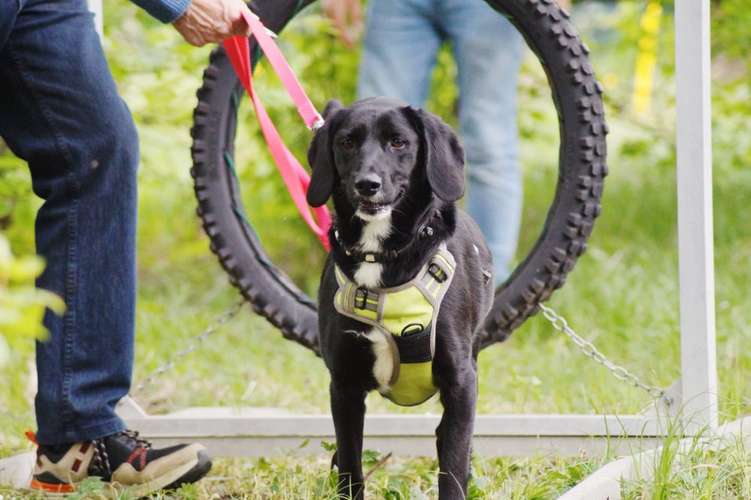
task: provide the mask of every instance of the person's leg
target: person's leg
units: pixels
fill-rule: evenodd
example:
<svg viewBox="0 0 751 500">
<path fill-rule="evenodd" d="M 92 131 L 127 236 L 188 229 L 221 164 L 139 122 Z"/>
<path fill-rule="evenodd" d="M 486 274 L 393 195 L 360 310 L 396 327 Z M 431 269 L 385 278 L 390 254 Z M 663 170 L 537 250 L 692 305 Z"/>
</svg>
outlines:
<svg viewBox="0 0 751 500">
<path fill-rule="evenodd" d="M 14 25 L 17 14 L 20 9 L 20 5 L 15 1 L 7 1 L 0 2 L 0 48 L 3 47 Z"/>
<path fill-rule="evenodd" d="M 436 26 L 435 0 L 371 0 L 368 7 L 364 44 L 358 83 L 358 98 L 381 96 L 398 98 L 413 106 L 423 106 L 429 91 L 431 73 L 435 64 L 437 52 L 442 42 L 442 37 Z"/>
<path fill-rule="evenodd" d="M 518 156 L 518 135 L 516 119 L 517 78 L 522 55 L 523 41 L 515 28 L 482 0 L 442 0 L 442 17 L 453 44 L 457 63 L 460 92 L 459 113 L 462 137 L 468 161 L 468 192 L 467 209 L 482 229 L 494 258 L 494 271 L 496 284 L 502 283 L 509 274 L 516 247 L 521 216 L 522 182 Z"/>
<path fill-rule="evenodd" d="M 46 261 L 46 268 L 37 284 L 62 296 L 68 308 L 61 318 L 48 311 L 43 322 L 50 332 L 49 340 L 37 343 L 38 391 L 36 405 L 39 444 L 48 445 L 88 441 L 124 430 L 123 422 L 114 414 L 115 403 L 129 391 L 133 359 L 135 285 L 136 172 L 138 161 L 137 135 L 127 107 L 119 97 L 84 0 L 26 0 L 0 53 L 0 133 L 14 153 L 29 162 L 34 192 L 45 200 L 36 219 L 36 240 L 38 252 Z"/>
</svg>

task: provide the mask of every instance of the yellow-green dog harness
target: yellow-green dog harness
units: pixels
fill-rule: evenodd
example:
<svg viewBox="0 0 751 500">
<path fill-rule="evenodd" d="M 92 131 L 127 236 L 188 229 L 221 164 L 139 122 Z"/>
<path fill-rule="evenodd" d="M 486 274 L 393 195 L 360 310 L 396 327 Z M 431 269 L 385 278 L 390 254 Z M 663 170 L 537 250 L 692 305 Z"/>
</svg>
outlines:
<svg viewBox="0 0 751 500">
<path fill-rule="evenodd" d="M 394 366 L 388 387 L 379 389 L 383 396 L 402 406 L 411 406 L 423 403 L 437 392 L 432 376 L 432 361 L 435 349 L 436 322 L 441 303 L 452 280 L 456 265 L 455 258 L 442 244 L 430 260 L 411 281 L 396 287 L 369 289 L 358 285 L 348 279 L 339 267 L 335 265 L 335 274 L 339 286 L 334 299 L 335 309 L 341 314 L 372 326 L 384 336 L 390 348 Z"/>
</svg>

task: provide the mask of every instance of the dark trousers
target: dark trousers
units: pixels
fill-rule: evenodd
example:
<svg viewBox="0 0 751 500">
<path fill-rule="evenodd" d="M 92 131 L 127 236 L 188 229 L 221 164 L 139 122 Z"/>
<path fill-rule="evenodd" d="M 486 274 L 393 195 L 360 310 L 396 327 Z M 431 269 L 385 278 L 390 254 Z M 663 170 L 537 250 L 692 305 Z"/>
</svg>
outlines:
<svg viewBox="0 0 751 500">
<path fill-rule="evenodd" d="M 135 302 L 135 236 L 137 209 L 136 177 L 138 161 L 138 141 L 132 118 L 113 81 L 90 13 L 84 0 L 0 0 L 0 134 L 13 152 L 29 164 L 34 192 L 45 201 L 38 212 L 35 226 L 37 251 L 47 263 L 37 285 L 63 297 L 68 309 L 61 318 L 48 311 L 43 322 L 50 333 L 48 340 L 37 344 L 38 391 L 36 405 L 39 443 L 58 444 L 94 439 L 123 430 L 124 424 L 114 413 L 115 403 L 129 391 L 132 370 Z"/>
</svg>

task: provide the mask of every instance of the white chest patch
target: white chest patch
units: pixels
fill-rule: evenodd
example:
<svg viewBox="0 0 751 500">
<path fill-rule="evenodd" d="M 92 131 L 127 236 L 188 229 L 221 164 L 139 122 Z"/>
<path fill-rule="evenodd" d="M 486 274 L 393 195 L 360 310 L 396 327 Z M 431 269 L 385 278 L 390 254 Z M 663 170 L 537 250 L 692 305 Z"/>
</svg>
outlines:
<svg viewBox="0 0 751 500">
<path fill-rule="evenodd" d="M 372 342 L 372 350 L 375 357 L 375 362 L 373 368 L 373 375 L 379 385 L 379 390 L 383 392 L 388 390 L 389 384 L 394 367 L 389 345 L 382 332 L 374 328 L 363 334 Z M 390 211 L 380 214 L 376 217 L 362 217 L 364 224 L 359 244 L 362 251 L 367 252 L 381 252 L 383 240 L 388 237 L 392 229 L 391 224 L 391 215 Z M 354 274 L 354 281 L 359 285 L 372 288 L 382 286 L 381 278 L 383 267 L 381 263 L 368 263 L 364 262 L 359 265 Z"/>
<path fill-rule="evenodd" d="M 363 334 L 372 342 L 372 350 L 376 359 L 373 368 L 373 375 L 379 385 L 379 391 L 384 392 L 388 390 L 394 366 L 393 360 L 388 342 L 384 337 L 383 333 L 373 328 Z"/>
<path fill-rule="evenodd" d="M 362 251 L 367 252 L 381 252 L 383 240 L 388 237 L 391 231 L 391 216 L 390 212 L 370 221 L 364 221 L 362 233 L 359 243 Z M 377 287 L 381 285 L 381 277 L 383 266 L 379 263 L 361 263 L 356 270 L 354 274 L 354 279 L 357 284 L 368 287 Z"/>
<path fill-rule="evenodd" d="M 378 263 L 363 263 L 358 268 L 354 275 L 354 279 L 357 284 L 367 287 L 372 288 L 380 286 L 381 282 L 382 264 Z"/>
</svg>

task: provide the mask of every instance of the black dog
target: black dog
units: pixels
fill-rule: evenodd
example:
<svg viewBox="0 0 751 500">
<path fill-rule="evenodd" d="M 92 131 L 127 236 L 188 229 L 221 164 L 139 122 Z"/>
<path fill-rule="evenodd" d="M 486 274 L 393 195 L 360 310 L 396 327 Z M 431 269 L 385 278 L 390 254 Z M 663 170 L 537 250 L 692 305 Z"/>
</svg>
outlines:
<svg viewBox="0 0 751 500">
<path fill-rule="evenodd" d="M 326 124 L 317 132 L 307 156 L 313 171 L 307 198 L 312 206 L 321 206 L 332 196 L 337 218 L 330 234 L 332 250 L 324 268 L 319 293 L 319 324 L 321 352 L 331 375 L 330 393 L 337 445 L 335 460 L 340 475 L 340 493 L 362 499 L 363 481 L 361 461 L 366 392 L 376 389 L 397 402 L 389 386 L 411 367 L 402 363 L 432 361 L 432 384 L 439 393 L 445 411 L 436 432 L 439 463 L 439 496 L 443 499 L 465 498 L 470 469 L 470 453 L 477 389 L 475 332 L 490 309 L 493 292 L 491 255 L 476 224 L 454 204 L 464 193 L 463 149 L 453 131 L 434 115 L 387 98 L 373 98 L 358 102 L 346 109 L 334 100 L 325 109 Z M 360 321 L 342 313 L 338 290 L 349 285 L 355 308 L 361 307 L 361 314 L 376 314 L 379 292 L 411 281 L 421 275 L 433 289 L 448 285 L 433 323 L 411 324 L 400 334 L 391 334 L 367 320 Z M 456 267 L 433 264 L 444 262 L 434 257 L 440 249 L 449 250 Z M 420 399 L 401 404 L 419 403 L 427 394 L 420 394 Z M 430 339 L 434 323 L 433 345 L 424 339 Z"/>
</svg>

